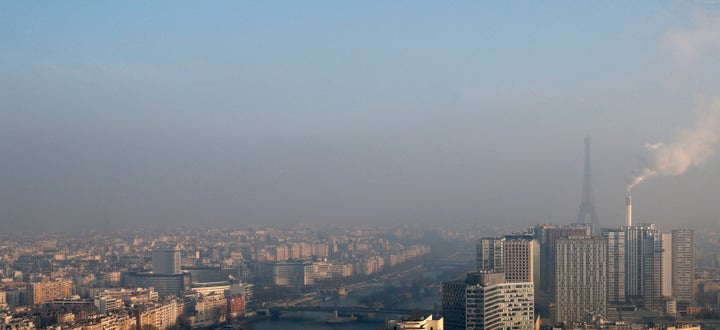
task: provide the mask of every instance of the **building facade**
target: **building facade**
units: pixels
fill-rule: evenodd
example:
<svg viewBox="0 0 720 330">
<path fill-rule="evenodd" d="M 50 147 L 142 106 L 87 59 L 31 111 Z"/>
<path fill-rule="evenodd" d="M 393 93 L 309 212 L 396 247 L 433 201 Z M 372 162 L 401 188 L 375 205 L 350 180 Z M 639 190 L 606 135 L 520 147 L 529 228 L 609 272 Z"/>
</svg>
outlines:
<svg viewBox="0 0 720 330">
<path fill-rule="evenodd" d="M 476 270 L 481 271 L 491 271 L 502 272 L 503 243 L 504 239 L 496 237 L 486 237 L 479 240 L 476 247 Z"/>
<path fill-rule="evenodd" d="M 446 330 L 465 330 L 466 312 L 465 290 L 468 284 L 466 281 L 458 280 L 457 281 L 443 282 L 442 285 L 442 308 L 444 320 L 444 325 Z"/>
<path fill-rule="evenodd" d="M 163 297 L 178 296 L 184 292 L 190 290 L 191 280 L 191 276 L 188 274 L 174 274 L 170 275 L 143 273 L 130 272 L 125 272 L 122 277 L 122 285 L 127 288 L 154 288 L 158 295 Z"/>
<path fill-rule="evenodd" d="M 540 283 L 540 250 L 539 245 L 532 235 L 528 234 L 520 234 L 518 235 L 507 235 L 504 237 L 503 250 L 503 271 L 505 274 L 505 279 L 509 282 L 523 282 Z"/>
<path fill-rule="evenodd" d="M 662 237 L 660 233 L 649 234 L 643 242 L 645 245 L 643 249 L 645 253 L 643 263 L 644 270 L 643 271 L 642 294 L 643 308 L 650 310 L 659 310 L 663 309 L 662 289 Z"/>
<path fill-rule="evenodd" d="M 530 330 L 534 329 L 534 287 L 532 282 L 506 282 L 503 273 L 478 273 L 472 275 L 477 277 L 476 284 L 468 285 L 465 292 L 466 308 L 466 316 L 465 329 L 471 330 L 490 329 L 525 329 Z"/>
<path fill-rule="evenodd" d="M 74 286 L 72 281 L 64 280 L 59 280 L 55 281 L 50 281 L 35 283 L 31 283 L 27 285 L 27 296 L 28 304 L 32 305 L 47 302 L 54 300 L 59 300 L 68 297 L 72 295 Z"/>
<path fill-rule="evenodd" d="M 625 254 L 625 231 L 618 229 L 607 229 L 602 232 L 602 236 L 607 239 L 607 301 L 610 303 L 622 303 L 626 301 L 625 290 L 625 278 L 626 274 L 625 269 L 626 265 Z"/>
<path fill-rule="evenodd" d="M 385 326 L 385 330 L 443 330 L 444 328 L 443 318 L 441 317 L 438 319 L 433 319 L 433 315 L 428 315 L 430 316 L 424 317 L 412 318 L 400 320 L 390 320 L 386 321 Z"/>
<path fill-rule="evenodd" d="M 181 253 L 179 250 L 172 248 L 161 248 L 152 250 L 152 265 L 153 273 L 162 275 L 181 274 Z"/>
<path fill-rule="evenodd" d="M 661 233 L 662 241 L 662 285 L 661 294 L 665 300 L 672 298 L 674 296 L 672 288 L 673 266 L 673 242 L 671 233 Z"/>
<path fill-rule="evenodd" d="M 622 228 L 626 233 L 626 295 L 629 297 L 638 297 L 642 296 L 642 280 L 643 269 L 642 265 L 643 255 L 642 242 L 649 233 L 657 232 L 653 225 L 647 225 L 643 226 L 627 226 Z"/>
<path fill-rule="evenodd" d="M 514 234 L 512 235 L 506 235 L 502 238 L 490 237 L 483 238 L 478 241 L 476 248 L 476 267 L 478 271 L 489 272 L 504 272 L 507 282 L 527 282 L 540 283 L 540 247 L 538 242 L 532 234 Z"/>
<path fill-rule="evenodd" d="M 672 288 L 674 295 L 677 299 L 679 305 L 688 305 L 694 303 L 696 294 L 694 282 L 695 276 L 695 238 L 694 231 L 689 229 L 678 229 L 672 231 L 672 247 L 673 251 L 672 278 Z"/>
<path fill-rule="evenodd" d="M 561 238 L 580 236 L 589 236 L 591 231 L 590 226 L 583 224 L 570 225 L 559 226 L 551 225 L 538 225 L 533 228 L 534 235 L 540 246 L 541 254 L 540 259 L 542 260 L 540 268 L 540 290 L 555 295 L 556 255 L 556 248 L 557 240 Z"/>
<path fill-rule="evenodd" d="M 603 237 L 570 237 L 557 240 L 556 254 L 557 260 L 556 283 L 556 322 L 586 322 L 592 315 L 606 315 L 607 293 L 606 281 L 607 271 L 607 239 Z"/>
<path fill-rule="evenodd" d="M 534 329 L 534 285 L 530 282 L 507 282 L 504 273 L 494 272 L 472 272 L 467 274 L 466 279 L 462 281 L 443 282 L 443 298 L 442 299 L 445 330 L 473 329 Z"/>
</svg>

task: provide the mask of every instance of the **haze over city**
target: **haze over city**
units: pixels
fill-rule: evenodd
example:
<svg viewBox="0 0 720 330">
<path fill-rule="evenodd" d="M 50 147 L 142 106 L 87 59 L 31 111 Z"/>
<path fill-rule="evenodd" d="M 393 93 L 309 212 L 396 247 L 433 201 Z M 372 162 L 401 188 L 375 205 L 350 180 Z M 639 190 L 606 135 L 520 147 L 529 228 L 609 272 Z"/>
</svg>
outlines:
<svg viewBox="0 0 720 330">
<path fill-rule="evenodd" d="M 623 225 L 626 188 L 638 175 L 646 179 L 632 190 L 635 221 L 657 223 L 665 228 L 719 224 L 720 162 L 717 155 L 720 61 L 720 6 L 711 1 L 490 3 L 482 2 L 297 2 L 134 3 L 70 2 L 5 2 L 0 5 L 0 216 L 4 230 L 116 229 L 142 225 L 208 225 L 406 223 L 524 227 L 541 222 L 572 223 L 577 217 L 583 181 L 584 137 L 590 135 L 595 202 L 602 227 Z"/>
</svg>

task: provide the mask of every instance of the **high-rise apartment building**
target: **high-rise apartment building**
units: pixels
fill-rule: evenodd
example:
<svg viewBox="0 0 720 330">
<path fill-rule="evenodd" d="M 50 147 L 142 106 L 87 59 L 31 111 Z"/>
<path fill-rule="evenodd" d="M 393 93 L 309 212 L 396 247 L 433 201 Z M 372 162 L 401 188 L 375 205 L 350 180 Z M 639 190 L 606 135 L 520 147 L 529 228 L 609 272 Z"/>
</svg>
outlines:
<svg viewBox="0 0 720 330">
<path fill-rule="evenodd" d="M 540 247 L 538 242 L 532 234 L 515 234 L 511 235 L 506 235 L 501 238 L 484 238 L 479 241 L 477 245 L 477 255 L 476 259 L 478 271 L 484 271 L 501 272 L 505 273 L 505 277 L 508 282 L 528 282 L 539 283 L 540 279 Z"/>
<path fill-rule="evenodd" d="M 529 282 L 519 282 L 511 283 L 507 282 L 503 273 L 493 272 L 475 272 L 468 273 L 465 281 L 455 281 L 443 283 L 443 303 L 444 325 L 446 330 L 475 329 L 534 329 L 534 285 Z"/>
<path fill-rule="evenodd" d="M 491 271 L 502 272 L 503 243 L 504 239 L 495 237 L 486 237 L 479 240 L 476 247 L 476 269 L 479 271 Z"/>
<path fill-rule="evenodd" d="M 557 268 L 556 273 L 556 322 L 583 322 L 595 315 L 606 315 L 607 291 L 606 283 L 607 269 L 607 239 L 602 237 L 571 237 L 558 239 L 556 247 Z"/>
<path fill-rule="evenodd" d="M 651 302 L 654 291 L 662 292 L 661 287 L 654 289 L 652 285 L 661 283 L 661 264 L 662 260 L 661 251 L 662 248 L 661 237 L 654 224 L 643 224 L 636 226 L 626 226 L 622 229 L 626 231 L 626 294 L 627 298 L 633 301 L 643 301 L 646 303 Z M 656 252 L 660 252 L 660 255 L 656 256 Z M 659 244 L 659 248 L 655 248 Z"/>
<path fill-rule="evenodd" d="M 446 330 L 465 330 L 466 312 L 466 304 L 465 289 L 470 284 L 462 280 L 451 281 L 442 283 L 442 308 L 444 320 L 444 326 Z"/>
<path fill-rule="evenodd" d="M 507 282 L 525 282 L 540 283 L 540 250 L 539 245 L 532 235 L 528 234 L 519 234 L 517 235 L 505 235 L 503 245 L 503 271 Z"/>
<path fill-rule="evenodd" d="M 465 290 L 466 308 L 466 320 L 465 329 L 471 330 L 490 329 L 534 329 L 534 288 L 531 282 L 517 282 L 511 283 L 506 281 L 502 273 L 476 273 L 467 275 L 477 277 L 473 282 L 478 284 L 468 285 Z"/>
<path fill-rule="evenodd" d="M 172 248 L 160 248 L 152 250 L 152 261 L 153 273 L 161 275 L 181 274 L 181 254 L 179 250 Z"/>
<path fill-rule="evenodd" d="M 574 236 L 589 236 L 591 232 L 590 225 L 586 224 L 577 224 L 568 226 L 542 225 L 535 226 L 531 229 L 534 233 L 534 236 L 539 243 L 541 252 L 540 257 L 541 262 L 540 265 L 540 290 L 554 295 L 555 291 L 556 251 L 556 243 L 558 239 Z M 535 283 L 537 289 L 538 283 Z"/>
<path fill-rule="evenodd" d="M 662 241 L 662 272 L 661 276 L 662 280 L 662 286 L 661 293 L 664 299 L 670 298 L 674 296 L 672 288 L 673 266 L 673 248 L 672 233 L 661 233 Z"/>
<path fill-rule="evenodd" d="M 695 238 L 694 231 L 689 229 L 678 229 L 672 231 L 672 248 L 673 252 L 672 277 L 672 286 L 673 294 L 677 299 L 680 310 L 682 313 L 682 306 L 692 304 L 695 300 L 695 288 L 694 284 L 695 274 Z"/>
<path fill-rule="evenodd" d="M 604 229 L 601 235 L 607 239 L 607 301 L 610 303 L 622 303 L 626 301 L 625 290 L 625 278 L 626 274 L 625 269 L 626 265 L 625 254 L 625 231 L 621 229 Z"/>
<path fill-rule="evenodd" d="M 642 296 L 643 308 L 651 310 L 659 310 L 663 308 L 662 285 L 662 235 L 658 232 L 647 235 L 643 241 L 643 251 Z"/>
</svg>

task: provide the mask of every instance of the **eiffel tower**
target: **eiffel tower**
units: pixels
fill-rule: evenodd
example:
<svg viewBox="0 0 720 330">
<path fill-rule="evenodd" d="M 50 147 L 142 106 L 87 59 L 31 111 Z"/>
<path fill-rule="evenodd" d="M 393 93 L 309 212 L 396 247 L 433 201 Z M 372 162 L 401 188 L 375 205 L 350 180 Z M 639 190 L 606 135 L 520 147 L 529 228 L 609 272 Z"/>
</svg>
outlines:
<svg viewBox="0 0 720 330">
<path fill-rule="evenodd" d="M 585 154 L 584 171 L 582 195 L 577 223 L 580 224 L 588 224 L 587 220 L 588 216 L 590 217 L 591 231 L 596 232 L 599 228 L 599 224 L 594 202 L 593 194 L 591 170 L 590 159 L 590 138 L 588 135 L 585 139 Z"/>
</svg>

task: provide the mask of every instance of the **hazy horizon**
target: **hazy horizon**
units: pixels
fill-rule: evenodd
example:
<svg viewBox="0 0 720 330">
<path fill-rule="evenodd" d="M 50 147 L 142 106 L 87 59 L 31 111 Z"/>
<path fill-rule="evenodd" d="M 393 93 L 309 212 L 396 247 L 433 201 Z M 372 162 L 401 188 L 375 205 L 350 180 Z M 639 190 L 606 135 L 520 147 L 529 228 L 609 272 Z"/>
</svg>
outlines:
<svg viewBox="0 0 720 330">
<path fill-rule="evenodd" d="M 66 2 L 8 2 L 0 4 L 0 145 L 0 221 L 5 231 L 206 224 L 210 226 L 278 224 L 422 223 L 477 224 L 525 227 L 537 223 L 574 223 L 577 218 L 582 186 L 585 135 L 591 136 L 594 196 L 601 227 L 623 225 L 627 181 L 640 178 L 633 192 L 634 222 L 654 222 L 667 229 L 683 226 L 719 225 L 720 161 L 717 156 L 720 68 L 720 7 L 714 2 L 586 2 L 558 1 L 534 3 L 491 2 L 251 2 L 178 3 L 168 2 Z"/>
</svg>

